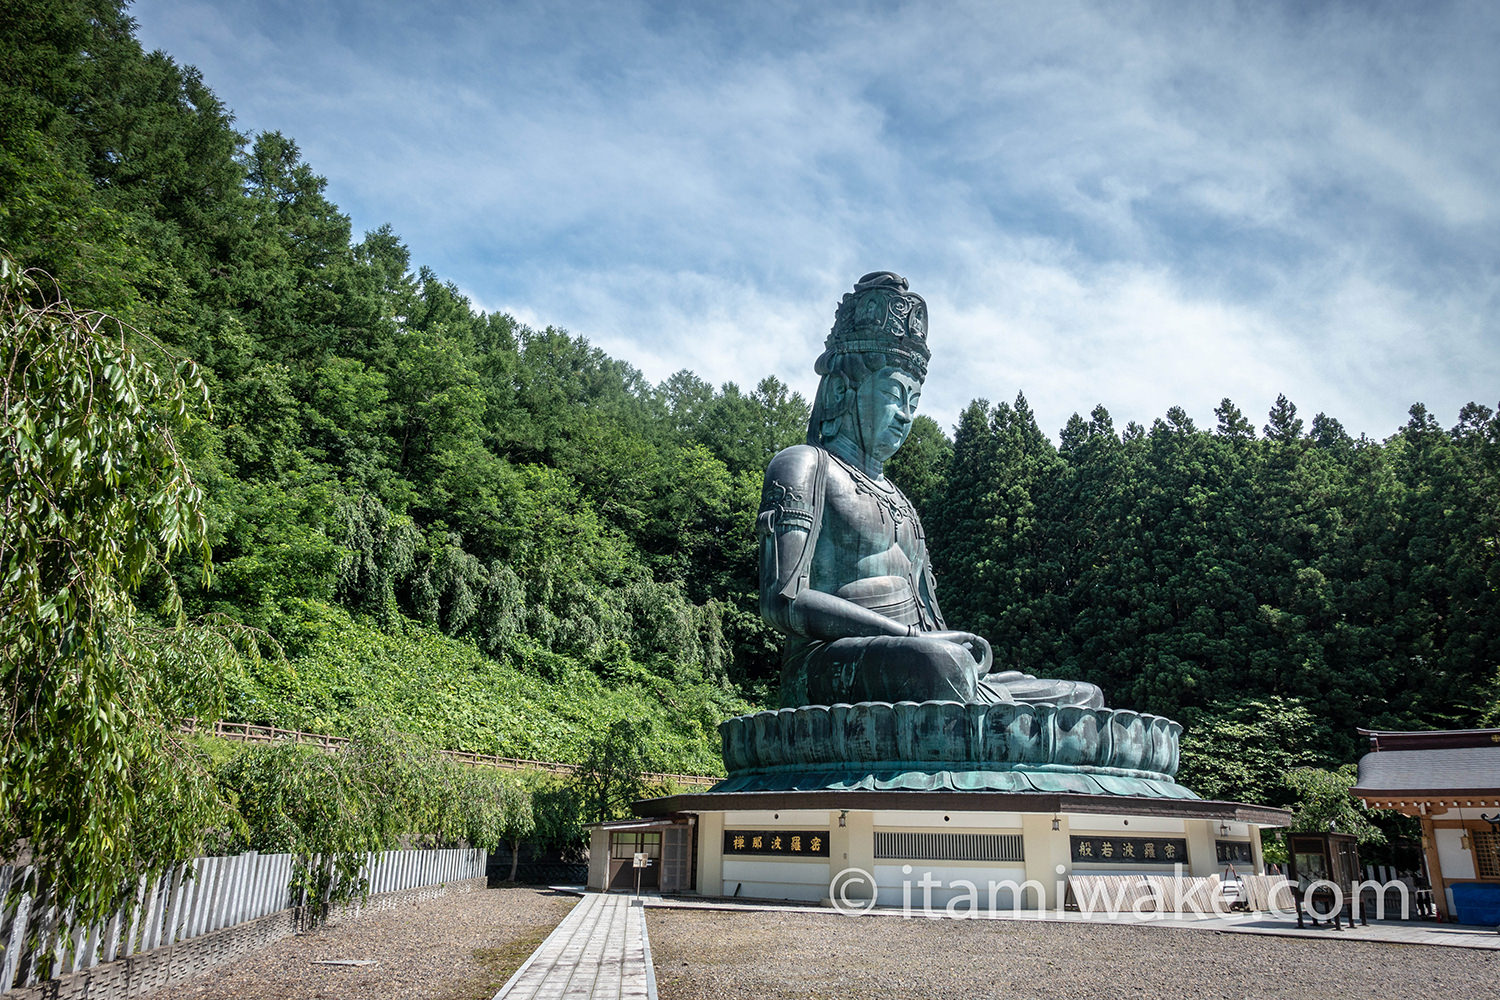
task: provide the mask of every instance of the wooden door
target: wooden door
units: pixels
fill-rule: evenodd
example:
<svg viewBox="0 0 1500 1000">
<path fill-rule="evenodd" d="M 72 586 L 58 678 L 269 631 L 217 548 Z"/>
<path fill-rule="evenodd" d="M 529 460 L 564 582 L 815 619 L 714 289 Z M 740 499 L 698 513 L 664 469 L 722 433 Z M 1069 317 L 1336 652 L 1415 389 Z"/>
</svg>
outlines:
<svg viewBox="0 0 1500 1000">
<path fill-rule="evenodd" d="M 672 826 L 663 830 L 663 843 L 660 878 L 660 891 L 664 893 L 678 893 L 690 888 L 691 866 L 691 828 L 687 826 Z"/>
<path fill-rule="evenodd" d="M 610 833 L 609 890 L 631 891 L 637 886 L 636 870 L 633 864 L 634 855 L 638 852 L 646 853 L 651 859 L 650 866 L 640 870 L 639 886 L 642 890 L 657 889 L 661 862 L 662 846 L 661 833 L 656 831 L 615 831 Z"/>
</svg>

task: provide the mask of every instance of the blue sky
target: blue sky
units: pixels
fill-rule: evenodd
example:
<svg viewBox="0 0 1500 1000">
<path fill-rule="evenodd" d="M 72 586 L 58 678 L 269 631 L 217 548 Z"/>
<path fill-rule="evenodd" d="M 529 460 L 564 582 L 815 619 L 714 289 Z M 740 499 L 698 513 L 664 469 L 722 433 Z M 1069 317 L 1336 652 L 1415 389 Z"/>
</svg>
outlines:
<svg viewBox="0 0 1500 1000">
<path fill-rule="evenodd" d="M 773 3 L 463 3 L 140 0 L 132 9 L 143 44 L 199 68 L 245 132 L 277 129 L 295 139 L 359 233 L 389 221 L 421 263 L 456 283 L 481 308 L 579 334 L 658 381 L 680 368 L 747 386 L 772 373 L 805 393 L 838 297 L 866 270 L 893 269 L 929 301 L 934 359 L 923 408 L 949 428 L 970 398 L 1009 399 L 1024 390 L 1046 432 L 1102 402 L 1120 427 L 1182 405 L 1201 426 L 1228 395 L 1258 424 L 1280 391 L 1307 417 L 1324 410 L 1354 432 L 1387 437 L 1419 400 L 1450 426 L 1464 402 L 1500 402 L 1500 5 L 1489 3 Z"/>
</svg>

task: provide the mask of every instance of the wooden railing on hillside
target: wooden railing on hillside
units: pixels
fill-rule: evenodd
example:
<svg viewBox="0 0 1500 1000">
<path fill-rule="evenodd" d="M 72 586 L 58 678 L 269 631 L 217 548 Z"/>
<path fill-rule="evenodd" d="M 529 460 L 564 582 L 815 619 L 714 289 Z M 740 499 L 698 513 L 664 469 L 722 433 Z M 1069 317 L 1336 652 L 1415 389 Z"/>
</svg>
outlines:
<svg viewBox="0 0 1500 1000">
<path fill-rule="evenodd" d="M 182 723 L 181 730 L 185 733 L 205 733 L 225 739 L 250 742 L 273 742 L 283 740 L 321 747 L 330 750 L 343 750 L 351 738 L 238 722 L 219 721 L 210 727 L 190 718 Z M 578 765 L 559 762 L 549 762 L 453 750 L 441 750 L 441 754 L 464 763 L 513 770 L 536 770 L 554 774 L 567 775 L 577 773 Z M 643 773 L 644 780 L 657 783 L 671 782 L 678 785 L 700 787 L 712 785 L 722 779 L 714 776 L 656 772 Z"/>
</svg>

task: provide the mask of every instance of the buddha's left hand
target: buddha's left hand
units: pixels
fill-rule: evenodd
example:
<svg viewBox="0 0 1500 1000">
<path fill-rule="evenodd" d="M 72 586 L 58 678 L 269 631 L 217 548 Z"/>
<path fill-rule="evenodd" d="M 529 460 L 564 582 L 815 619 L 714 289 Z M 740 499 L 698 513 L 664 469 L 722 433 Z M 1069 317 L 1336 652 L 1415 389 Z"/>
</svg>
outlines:
<svg viewBox="0 0 1500 1000">
<path fill-rule="evenodd" d="M 924 637 L 944 640 L 955 643 L 965 648 L 977 664 L 976 677 L 983 678 L 991 669 L 993 662 L 993 655 L 991 647 L 987 640 L 975 634 L 963 631 L 949 630 L 922 633 Z"/>
</svg>

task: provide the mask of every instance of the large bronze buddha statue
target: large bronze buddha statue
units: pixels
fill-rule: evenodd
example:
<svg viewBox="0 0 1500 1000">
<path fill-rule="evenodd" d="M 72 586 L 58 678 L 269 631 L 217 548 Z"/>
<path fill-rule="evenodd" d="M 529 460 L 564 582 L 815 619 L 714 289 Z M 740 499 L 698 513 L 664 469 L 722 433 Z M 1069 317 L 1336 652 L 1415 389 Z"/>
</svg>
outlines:
<svg viewBox="0 0 1500 1000">
<path fill-rule="evenodd" d="M 983 637 L 947 628 L 940 612 L 921 523 L 909 501 L 883 474 L 883 465 L 902 446 L 917 409 L 929 359 L 926 304 L 899 275 L 879 271 L 864 276 L 842 300 L 815 371 L 821 376 L 805 443 L 779 452 L 767 469 L 758 521 L 761 613 L 787 637 L 782 668 L 782 705 L 923 701 L 1048 703 L 1096 708 L 1104 705 L 1100 688 L 1084 682 L 1044 680 L 1016 671 L 993 672 L 991 648 Z"/>
</svg>

